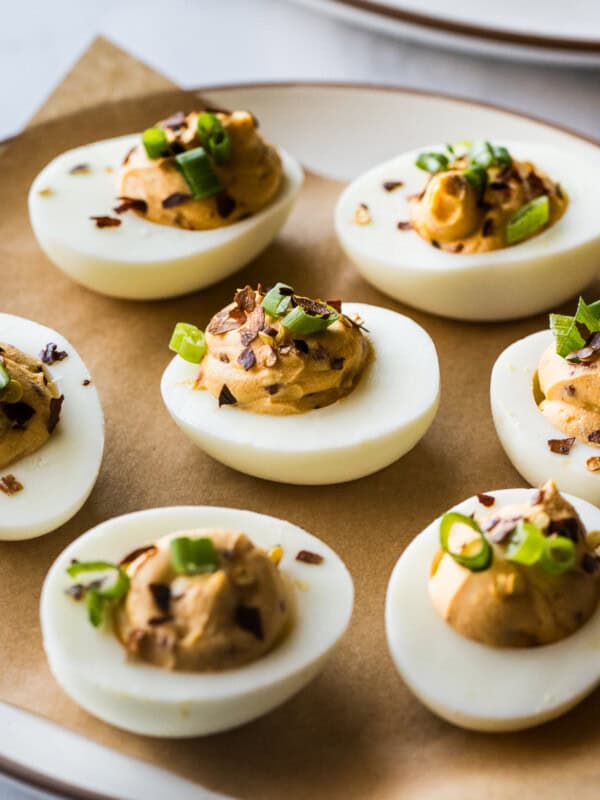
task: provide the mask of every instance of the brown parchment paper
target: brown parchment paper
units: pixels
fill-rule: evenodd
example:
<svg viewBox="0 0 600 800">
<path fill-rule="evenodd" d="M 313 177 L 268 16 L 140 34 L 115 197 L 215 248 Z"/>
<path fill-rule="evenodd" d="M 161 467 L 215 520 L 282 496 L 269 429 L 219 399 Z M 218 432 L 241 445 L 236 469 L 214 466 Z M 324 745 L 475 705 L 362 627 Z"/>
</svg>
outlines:
<svg viewBox="0 0 600 800">
<path fill-rule="evenodd" d="M 367 285 L 342 254 L 332 229 L 332 211 L 341 185 L 310 175 L 284 232 L 258 260 L 236 276 L 201 293 L 170 301 L 137 303 L 104 298 L 77 286 L 52 267 L 38 248 L 29 227 L 26 204 L 28 185 L 40 168 L 60 151 L 93 140 L 136 130 L 177 109 L 194 107 L 193 98 L 177 90 L 141 99 L 120 101 L 47 121 L 15 138 L 1 160 L 3 209 L 0 219 L 1 310 L 23 315 L 58 329 L 73 342 L 89 367 L 102 398 L 106 419 L 106 452 L 98 484 L 82 512 L 55 533 L 28 542 L 0 543 L 0 699 L 51 719 L 79 733 L 231 795 L 254 799 L 347 798 L 468 800 L 542 797 L 553 800 L 575 793 L 582 800 L 599 797 L 600 695 L 598 691 L 562 719 L 519 734 L 485 735 L 462 731 L 434 717 L 410 694 L 395 671 L 386 646 L 383 615 L 385 590 L 394 562 L 414 535 L 453 503 L 482 490 L 525 485 L 506 458 L 496 438 L 488 406 L 489 371 L 498 353 L 513 340 L 544 326 L 544 317 L 509 324 L 477 325 L 442 320 L 404 308 Z M 177 741 L 145 738 L 118 731 L 90 717 L 61 692 L 46 667 L 38 621 L 39 592 L 46 570 L 69 541 L 108 517 L 142 508 L 181 503 L 215 504 L 242 507 L 287 518 L 327 541 L 339 552 L 353 574 L 356 590 L 355 613 L 347 636 L 321 676 L 295 698 L 267 716 L 237 730 L 207 738 Z M 195 447 L 173 425 L 159 397 L 159 378 L 170 357 L 166 344 L 174 322 L 184 319 L 204 326 L 213 312 L 229 301 L 237 285 L 282 279 L 306 293 L 374 303 L 409 313 L 432 335 L 440 355 L 443 400 L 433 427 L 413 451 L 384 471 L 351 484 L 321 487 L 282 486 L 242 475 L 215 462 Z M 80 90 L 87 85 L 84 73 L 76 83 Z"/>
</svg>

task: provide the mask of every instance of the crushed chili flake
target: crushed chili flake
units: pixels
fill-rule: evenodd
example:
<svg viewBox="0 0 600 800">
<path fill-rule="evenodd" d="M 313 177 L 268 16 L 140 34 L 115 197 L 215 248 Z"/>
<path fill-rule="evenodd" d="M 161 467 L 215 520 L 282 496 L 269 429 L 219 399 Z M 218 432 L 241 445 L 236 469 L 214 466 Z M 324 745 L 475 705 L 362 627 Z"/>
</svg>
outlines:
<svg viewBox="0 0 600 800">
<path fill-rule="evenodd" d="M 567 386 L 565 391 L 567 395 L 573 397 L 576 393 L 576 387 L 571 384 Z"/>
<path fill-rule="evenodd" d="M 562 455 L 568 455 L 570 452 L 575 442 L 575 436 L 562 439 L 549 439 L 547 442 L 549 449 L 554 453 Z"/>
<path fill-rule="evenodd" d="M 239 354 L 237 361 L 241 364 L 243 368 L 247 371 L 254 367 L 256 363 L 256 358 L 254 353 L 251 347 L 247 347 Z"/>
<path fill-rule="evenodd" d="M 582 568 L 586 573 L 591 574 L 595 572 L 598 567 L 600 563 L 597 557 L 590 553 L 583 553 L 581 564 Z"/>
<path fill-rule="evenodd" d="M 396 226 L 398 230 L 402 230 L 404 231 L 411 230 L 413 227 L 412 222 L 408 221 L 399 221 Z"/>
<path fill-rule="evenodd" d="M 157 608 L 165 614 L 169 612 L 171 597 L 171 589 L 168 584 L 158 583 L 150 583 L 149 588 Z"/>
<path fill-rule="evenodd" d="M 319 342 L 312 350 L 311 353 L 312 358 L 316 361 L 324 361 L 328 359 L 329 355 L 327 349 L 323 347 Z"/>
<path fill-rule="evenodd" d="M 296 349 L 297 350 L 307 355 L 309 351 L 309 347 L 306 341 L 302 339 L 293 339 L 293 343 Z"/>
<path fill-rule="evenodd" d="M 494 225 L 493 219 L 487 218 L 484 222 L 482 228 L 482 236 L 487 237 L 493 233 Z"/>
<path fill-rule="evenodd" d="M 236 404 L 237 400 L 231 391 L 224 383 L 219 394 L 218 401 L 219 406 Z"/>
<path fill-rule="evenodd" d="M 259 608 L 240 604 L 235 610 L 234 620 L 237 625 L 241 628 L 253 634 L 258 640 L 263 640 L 264 636 L 261 614 Z"/>
<path fill-rule="evenodd" d="M 337 371 L 342 371 L 345 360 L 343 357 L 338 357 L 331 359 L 330 365 L 332 370 Z"/>
<path fill-rule="evenodd" d="M 322 563 L 325 558 L 319 554 L 306 550 L 300 550 L 296 556 L 296 560 L 305 563 L 314 565 L 318 565 Z"/>
<path fill-rule="evenodd" d="M 441 247 L 440 243 L 436 240 L 431 240 L 431 245 L 436 249 L 441 249 Z"/>
<path fill-rule="evenodd" d="M 52 434 L 59 421 L 61 410 L 64 400 L 64 394 L 57 398 L 51 398 L 50 403 L 50 411 L 47 426 L 48 433 Z"/>
<path fill-rule="evenodd" d="M 124 157 L 122 164 L 124 166 L 127 164 L 131 156 L 134 152 L 136 150 L 136 146 L 132 146 L 128 151 Z"/>
<path fill-rule="evenodd" d="M 111 217 L 109 216 L 102 215 L 98 216 L 90 216 L 89 219 L 95 221 L 96 227 L 101 228 L 117 227 L 120 226 L 122 221 L 120 219 Z"/>
<path fill-rule="evenodd" d="M 243 346 L 246 347 L 255 339 L 256 339 L 258 335 L 258 331 L 245 329 L 240 331 L 240 339 Z"/>
<path fill-rule="evenodd" d="M 220 216 L 225 219 L 231 215 L 235 209 L 237 204 L 234 198 L 225 192 L 222 192 L 217 195 L 216 200 L 217 210 Z"/>
<path fill-rule="evenodd" d="M 85 596 L 86 592 L 86 588 L 82 583 L 77 583 L 70 586 L 65 590 L 65 594 L 72 596 L 74 600 L 79 601 Z"/>
<path fill-rule="evenodd" d="M 11 496 L 23 490 L 24 486 L 13 474 L 7 474 L 7 475 L 0 477 L 0 491 L 9 496 Z"/>
<path fill-rule="evenodd" d="M 150 551 L 157 551 L 157 547 L 154 545 L 148 545 L 143 547 L 137 548 L 129 553 L 120 560 L 119 564 L 122 566 L 129 564 L 136 560 L 139 556 Z"/>
<path fill-rule="evenodd" d="M 69 174 L 74 175 L 89 174 L 91 170 L 90 164 L 86 163 L 82 163 L 76 165 L 69 169 Z"/>
<path fill-rule="evenodd" d="M 371 223 L 372 219 L 368 206 L 364 203 L 360 203 L 356 209 L 354 213 L 354 220 L 356 224 L 362 225 L 366 225 Z"/>
<path fill-rule="evenodd" d="M 591 472 L 595 472 L 600 471 L 600 456 L 591 456 L 586 461 L 586 468 Z"/>
<path fill-rule="evenodd" d="M 224 309 L 217 313 L 211 320 L 207 328 L 207 332 L 213 334 L 222 334 L 239 328 L 246 322 L 246 313 L 237 307 L 232 309 Z"/>
<path fill-rule="evenodd" d="M 579 541 L 580 535 L 580 525 L 578 519 L 574 517 L 569 517 L 565 518 L 551 520 L 548 528 L 547 535 L 558 534 L 567 538 L 576 543 Z"/>
<path fill-rule="evenodd" d="M 272 384 L 265 387 L 266 390 L 269 395 L 274 395 L 280 390 L 281 386 L 280 384 L 274 383 L 276 384 Z"/>
<path fill-rule="evenodd" d="M 192 199 L 192 195 L 189 193 L 176 192 L 169 195 L 163 199 L 161 204 L 163 208 L 167 209 L 178 206 Z"/>
<path fill-rule="evenodd" d="M 256 306 L 256 295 L 254 290 L 250 285 L 246 285 L 243 289 L 239 289 L 234 296 L 234 301 L 239 308 L 244 311 L 249 312 L 253 311 Z"/>
<path fill-rule="evenodd" d="M 249 313 L 246 321 L 248 329 L 257 332 L 263 330 L 265 326 L 265 312 L 262 305 L 256 305 Z"/>
<path fill-rule="evenodd" d="M 148 624 L 151 626 L 156 626 L 170 622 L 173 618 L 169 615 L 165 615 L 159 616 L 152 617 L 148 619 Z"/>
<path fill-rule="evenodd" d="M 59 350 L 56 344 L 49 341 L 39 355 L 40 359 L 44 364 L 50 365 L 63 360 L 68 357 L 67 351 Z"/>
<path fill-rule="evenodd" d="M 589 441 L 593 443 L 600 444 L 600 429 L 593 431 L 589 434 L 587 438 L 588 440 Z"/>
<path fill-rule="evenodd" d="M 382 185 L 384 190 L 387 192 L 390 192 L 405 185 L 402 181 L 395 180 L 397 181 L 384 181 Z"/>
<path fill-rule="evenodd" d="M 91 384 L 91 380 L 88 378 L 87 378 L 82 381 L 82 385 L 85 387 L 89 386 Z"/>
<path fill-rule="evenodd" d="M 130 210 L 138 211 L 144 213 L 147 211 L 148 206 L 145 200 L 137 198 L 119 197 L 122 202 L 113 208 L 113 211 L 118 214 L 124 213 Z"/>
<path fill-rule="evenodd" d="M 506 519 L 494 518 L 495 520 L 494 524 L 486 530 L 490 532 L 489 539 L 495 543 L 501 543 L 511 534 L 522 517 L 520 515 Z"/>
<path fill-rule="evenodd" d="M 342 302 L 339 298 L 335 300 L 329 300 L 327 301 L 327 305 L 331 307 L 336 311 L 341 314 L 342 308 Z"/>
<path fill-rule="evenodd" d="M 266 335 L 272 338 L 276 337 L 278 332 L 274 327 L 269 326 L 265 328 L 261 331 Z"/>
<path fill-rule="evenodd" d="M 22 401 L 19 401 L 15 403 L 5 403 L 2 405 L 2 409 L 5 415 L 13 424 L 13 428 L 19 428 L 24 429 L 27 422 L 35 415 L 35 409 L 28 404 Z"/>
<path fill-rule="evenodd" d="M 179 111 L 174 113 L 165 119 L 161 121 L 161 127 L 168 128 L 173 130 L 177 129 L 186 125 L 186 117 L 183 111 Z"/>
<path fill-rule="evenodd" d="M 477 496 L 479 502 L 486 507 L 492 507 L 495 503 L 495 499 L 493 496 L 483 493 L 479 493 Z"/>
</svg>

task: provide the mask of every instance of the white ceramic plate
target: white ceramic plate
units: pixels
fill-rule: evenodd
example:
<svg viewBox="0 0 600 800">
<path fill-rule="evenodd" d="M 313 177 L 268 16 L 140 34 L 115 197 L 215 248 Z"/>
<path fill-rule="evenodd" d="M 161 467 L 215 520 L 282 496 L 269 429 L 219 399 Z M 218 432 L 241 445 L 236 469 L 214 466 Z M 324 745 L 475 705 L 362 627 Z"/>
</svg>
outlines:
<svg viewBox="0 0 600 800">
<path fill-rule="evenodd" d="M 217 88 L 203 91 L 202 95 L 214 106 L 251 108 L 273 140 L 291 153 L 306 167 L 321 174 L 342 180 L 350 180 L 379 162 L 433 140 L 458 141 L 467 138 L 532 140 L 578 151 L 597 153 L 597 145 L 569 132 L 511 112 L 459 99 L 399 89 L 349 85 L 272 84 L 268 85 Z M 102 798 L 150 798 L 144 787 L 157 786 L 156 796 L 203 800 L 216 796 L 173 775 L 125 757 L 36 717 L 0 704 L 0 770 L 25 777 L 32 784 L 51 788 L 64 795 L 66 785 L 71 796 Z M 373 136 L 372 117 L 378 118 L 377 134 Z M 316 116 L 321 123 L 317 126 L 305 123 Z M 324 147 L 323 142 L 336 142 L 333 148 Z M 369 141 L 369 148 L 363 147 L 366 137 Z"/>
<path fill-rule="evenodd" d="M 592 68 L 600 66 L 600 4 L 595 0 L 580 0 L 570 7 L 562 0 L 530 0 L 529 4 L 518 0 L 505 0 L 495 4 L 476 0 L 380 0 L 292 0 L 297 3 L 354 24 L 401 38 L 459 51 L 520 61 L 579 66 Z"/>
</svg>

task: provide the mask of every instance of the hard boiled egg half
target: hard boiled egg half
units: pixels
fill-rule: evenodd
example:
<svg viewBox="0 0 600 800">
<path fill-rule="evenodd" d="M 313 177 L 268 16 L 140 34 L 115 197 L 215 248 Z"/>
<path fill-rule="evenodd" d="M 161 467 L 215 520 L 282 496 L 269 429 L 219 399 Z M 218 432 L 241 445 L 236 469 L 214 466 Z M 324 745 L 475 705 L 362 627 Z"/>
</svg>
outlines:
<svg viewBox="0 0 600 800">
<path fill-rule="evenodd" d="M 502 352 L 495 363 L 491 375 L 490 396 L 493 419 L 499 439 L 510 460 L 522 476 L 532 485 L 540 484 L 548 474 L 553 474 L 561 487 L 595 504 L 600 506 L 600 469 L 590 470 L 600 455 L 598 448 L 580 441 L 570 441 L 567 435 L 552 424 L 542 413 L 539 406 L 543 399 L 537 378 L 538 368 L 543 352 L 556 343 L 552 331 L 539 331 L 515 342 Z"/>
<path fill-rule="evenodd" d="M 385 618 L 388 643 L 393 660 L 405 683 L 426 706 L 441 717 L 461 727 L 490 732 L 518 730 L 539 724 L 563 714 L 594 690 L 600 681 L 600 664 L 598 658 L 598 642 L 600 638 L 600 607 L 576 632 L 553 644 L 531 647 L 495 647 L 471 640 L 458 633 L 436 611 L 429 594 L 428 583 L 433 560 L 440 547 L 440 519 L 436 519 L 412 541 L 394 567 L 387 590 Z M 489 492 L 482 497 L 495 499 L 494 509 L 530 503 L 531 490 L 515 489 Z M 575 508 L 588 532 L 600 529 L 600 511 L 590 503 L 571 496 L 563 495 Z M 466 516 L 487 511 L 475 496 L 452 509 Z"/>
<path fill-rule="evenodd" d="M 134 211 L 114 213 L 123 202 L 118 199 L 117 176 L 129 152 L 140 143 L 140 135 L 136 134 L 100 141 L 67 151 L 50 162 L 35 179 L 29 194 L 29 210 L 32 227 L 40 245 L 52 262 L 74 280 L 91 289 L 110 296 L 144 300 L 171 297 L 205 288 L 231 275 L 257 256 L 279 232 L 289 214 L 303 182 L 303 172 L 297 161 L 279 148 L 283 173 L 281 185 L 275 198 L 260 211 L 236 222 L 210 230 L 194 230 L 150 221 Z"/>
<path fill-rule="evenodd" d="M 485 178 L 478 164 L 487 164 L 492 156 L 476 154 L 477 163 L 463 161 L 460 169 L 474 165 L 467 181 L 457 180 L 446 146 L 438 145 L 405 153 L 357 177 L 341 194 L 335 212 L 335 225 L 340 244 L 366 280 L 393 298 L 432 313 L 465 320 L 497 320 L 524 317 L 560 304 L 592 281 L 597 274 L 600 255 L 600 234 L 595 210 L 600 200 L 600 190 L 595 175 L 600 167 L 600 152 L 589 151 L 584 155 L 548 145 L 520 142 L 502 142 L 502 152 L 508 151 L 515 164 L 519 161 L 521 174 L 514 180 L 492 163 Z M 486 237 L 503 233 L 494 229 L 493 204 L 514 203 L 511 192 L 522 192 L 525 200 L 545 190 L 535 176 L 526 184 L 529 166 L 552 180 L 557 202 L 569 201 L 562 216 L 536 234 L 497 249 L 487 249 Z M 445 244 L 433 234 L 429 242 L 417 233 L 411 219 L 411 204 L 423 194 L 423 202 L 434 204 L 441 237 L 446 223 L 455 231 L 452 244 Z M 417 159 L 434 155 L 445 159 L 440 167 L 450 179 L 443 195 L 436 189 L 436 162 L 424 161 L 431 174 L 416 166 Z M 463 231 L 466 214 L 459 213 L 459 195 L 465 188 L 470 198 L 461 208 L 477 219 L 480 251 L 473 252 L 473 231 Z M 513 229 L 515 238 L 525 235 L 520 218 Z M 475 182 L 484 180 L 486 188 L 475 188 Z M 539 209 L 530 209 L 532 221 Z M 488 144 L 492 154 L 499 148 Z M 533 205 L 548 202 L 542 198 Z"/>
<path fill-rule="evenodd" d="M 295 525 L 264 515 L 242 510 L 214 507 L 172 507 L 146 510 L 111 519 L 90 530 L 66 548 L 49 571 L 41 596 L 41 619 L 44 646 L 53 675 L 69 696 L 92 714 L 120 728 L 147 735 L 180 737 L 210 734 L 238 726 L 270 711 L 297 692 L 322 669 L 325 661 L 348 626 L 353 606 L 353 583 L 341 559 L 327 545 Z M 208 672 L 173 671 L 139 660 L 129 660 L 107 621 L 99 629 L 90 625 L 85 607 L 64 592 L 74 583 L 66 571 L 72 560 L 118 562 L 131 551 L 147 546 L 167 534 L 194 529 L 224 529 L 246 533 L 254 544 L 268 551 L 279 546 L 284 552 L 278 568 L 289 584 L 294 609 L 288 632 L 268 653 L 240 667 Z M 299 554 L 303 551 L 311 556 L 306 561 Z"/>
<path fill-rule="evenodd" d="M 0 493 L 0 539 L 13 540 L 32 538 L 54 530 L 74 516 L 87 499 L 97 479 L 102 459 L 104 440 L 104 419 L 97 391 L 87 368 L 71 343 L 54 330 L 27 319 L 4 313 L 0 316 L 0 341 L 37 360 L 44 351 L 44 371 L 55 388 L 57 398 L 63 397 L 58 423 L 41 447 L 1 469 L 0 481 L 4 487 Z M 0 396 L 0 403 L 10 411 L 16 404 L 3 404 Z M 21 425 L 26 428 L 32 421 L 24 419 Z M 0 435 L 7 435 L 5 428 Z"/>
<path fill-rule="evenodd" d="M 342 303 L 341 312 L 351 320 L 359 320 L 372 353 L 362 375 L 350 393 L 326 406 L 284 415 L 260 413 L 231 404 L 224 404 L 209 392 L 196 385 L 201 366 L 175 356 L 164 372 L 161 385 L 163 399 L 172 418 L 189 438 L 215 459 L 242 472 L 269 480 L 299 484 L 322 484 L 344 482 L 365 476 L 391 464 L 415 446 L 432 424 L 439 402 L 439 368 L 435 347 L 429 335 L 411 319 L 385 308 L 359 303 Z M 302 346 L 307 361 L 317 357 L 319 346 L 296 337 L 294 347 Z M 233 366 L 244 376 L 242 368 L 232 357 L 228 368 Z M 253 363 L 247 375 L 260 370 L 262 366 Z M 279 355 L 284 362 L 288 355 Z M 264 327 L 269 330 L 268 317 Z"/>
</svg>

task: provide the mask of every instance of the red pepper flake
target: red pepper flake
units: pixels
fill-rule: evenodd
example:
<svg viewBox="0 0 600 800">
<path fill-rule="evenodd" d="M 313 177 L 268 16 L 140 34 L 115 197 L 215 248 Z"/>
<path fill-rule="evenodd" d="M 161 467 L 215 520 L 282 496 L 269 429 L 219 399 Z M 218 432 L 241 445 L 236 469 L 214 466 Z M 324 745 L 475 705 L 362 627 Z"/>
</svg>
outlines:
<svg viewBox="0 0 600 800">
<path fill-rule="evenodd" d="M 570 453 L 571 449 L 575 442 L 575 436 L 562 439 L 549 439 L 547 443 L 550 450 L 554 453 L 562 455 L 567 455 Z M 597 432 L 600 436 L 600 431 Z"/>
<path fill-rule="evenodd" d="M 90 385 L 91 384 L 91 380 L 88 378 L 87 378 L 82 381 L 82 386 L 86 387 Z"/>
<path fill-rule="evenodd" d="M 218 403 L 219 407 L 226 405 L 232 405 L 237 403 L 237 400 L 231 391 L 226 384 L 223 384 L 218 399 Z"/>
<path fill-rule="evenodd" d="M 394 190 L 403 186 L 405 184 L 401 181 L 384 181 L 382 185 L 384 190 L 387 192 L 390 192 Z"/>
<path fill-rule="evenodd" d="M 254 367 L 256 363 L 256 358 L 254 353 L 251 347 L 246 347 L 240 354 L 237 360 L 243 367 L 247 371 Z"/>
<path fill-rule="evenodd" d="M 216 200 L 217 210 L 220 216 L 225 219 L 231 215 L 235 209 L 237 204 L 234 198 L 225 192 L 222 192 L 217 195 Z"/>
<path fill-rule="evenodd" d="M 339 313 L 341 313 L 342 309 L 342 302 L 339 298 L 335 300 L 329 300 L 327 301 L 327 305 L 333 308 Z"/>
<path fill-rule="evenodd" d="M 411 230 L 412 230 L 413 226 L 411 221 L 399 221 L 396 226 L 398 230 L 406 231 Z"/>
<path fill-rule="evenodd" d="M 280 384 L 274 383 L 276 384 L 272 384 L 265 387 L 266 390 L 269 395 L 274 395 L 280 390 L 281 386 Z"/>
<path fill-rule="evenodd" d="M 0 477 L 0 491 L 9 496 L 11 496 L 23 490 L 23 485 L 16 478 L 13 474 L 7 474 L 7 475 Z"/>
<path fill-rule="evenodd" d="M 517 523 L 521 520 L 522 516 L 517 516 L 506 519 L 494 518 L 491 520 L 489 525 L 482 526 L 485 530 L 490 532 L 489 539 L 495 543 L 502 543 L 514 530 Z"/>
<path fill-rule="evenodd" d="M 149 588 L 157 608 L 165 614 L 168 614 L 170 608 L 171 596 L 171 589 L 168 584 L 156 583 L 150 583 Z"/>
<path fill-rule="evenodd" d="M 140 556 L 145 553 L 149 553 L 149 551 L 157 552 L 157 547 L 154 545 L 143 546 L 132 551 L 122 558 L 119 563 L 121 567 L 129 564 L 136 560 Z"/>
<path fill-rule="evenodd" d="M 264 330 L 266 318 L 264 309 L 262 305 L 256 305 L 253 310 L 250 311 L 247 318 L 247 329 L 253 331 L 257 331 Z"/>
<path fill-rule="evenodd" d="M 183 111 L 178 111 L 161 121 L 160 126 L 164 128 L 168 128 L 174 130 L 182 127 L 186 125 L 186 117 Z"/>
<path fill-rule="evenodd" d="M 302 339 L 294 339 L 293 342 L 295 349 L 305 354 L 309 354 L 309 347 L 306 341 Z"/>
<path fill-rule="evenodd" d="M 296 556 L 296 560 L 305 563 L 313 565 L 318 565 L 322 563 L 325 558 L 319 554 L 306 550 L 300 550 Z"/>
<path fill-rule="evenodd" d="M 589 574 L 593 574 L 597 570 L 600 563 L 597 557 L 590 553 L 584 553 L 581 563 L 582 568 L 585 572 Z"/>
<path fill-rule="evenodd" d="M 169 615 L 165 615 L 159 616 L 152 617 L 148 619 L 148 624 L 151 626 L 156 626 L 171 622 L 173 618 Z"/>
<path fill-rule="evenodd" d="M 494 225 L 493 219 L 487 218 L 484 222 L 482 228 L 482 237 L 488 237 L 493 233 Z"/>
<path fill-rule="evenodd" d="M 575 396 L 576 392 L 576 388 L 575 385 L 571 384 L 567 386 L 565 390 L 567 395 L 571 397 Z"/>
<path fill-rule="evenodd" d="M 122 221 L 120 219 L 108 216 L 90 216 L 89 218 L 96 222 L 96 227 L 101 228 L 117 227 L 120 226 Z"/>
<path fill-rule="evenodd" d="M 255 636 L 258 640 L 263 640 L 264 636 L 261 614 L 259 608 L 241 604 L 235 610 L 234 618 L 237 625 Z"/>
<path fill-rule="evenodd" d="M 91 169 L 90 165 L 87 163 L 82 163 L 76 165 L 69 169 L 69 174 L 74 175 L 90 174 Z"/>
<path fill-rule="evenodd" d="M 212 318 L 207 327 L 207 332 L 213 334 L 222 334 L 240 328 L 246 321 L 246 313 L 237 307 L 232 309 L 224 309 L 219 312 Z"/>
<path fill-rule="evenodd" d="M 244 311 L 249 312 L 253 311 L 256 306 L 256 294 L 254 290 L 250 285 L 246 285 L 243 289 L 239 289 L 234 296 L 234 301 L 239 308 Z"/>
<path fill-rule="evenodd" d="M 482 493 L 478 493 L 477 496 L 479 502 L 486 507 L 492 507 L 495 503 L 495 499 L 493 496 Z"/>
<path fill-rule="evenodd" d="M 48 433 L 52 434 L 59 421 L 62 405 L 64 401 L 64 394 L 57 398 L 51 398 L 50 403 L 50 411 L 47 426 Z"/>
<path fill-rule="evenodd" d="M 134 152 L 136 150 L 136 146 L 132 146 L 134 147 L 130 148 L 124 157 L 122 164 L 124 166 L 127 164 L 131 156 Z"/>
<path fill-rule="evenodd" d="M 162 200 L 162 207 L 166 209 L 178 206 L 192 199 L 192 195 L 189 193 L 176 192 L 171 194 Z"/>
<path fill-rule="evenodd" d="M 600 444 L 600 429 L 599 429 L 590 433 L 587 438 L 588 440 L 589 441 L 596 444 Z"/>
<path fill-rule="evenodd" d="M 138 211 L 143 213 L 147 212 L 148 205 L 146 201 L 142 199 L 125 197 L 118 197 L 123 202 L 113 208 L 114 213 L 120 214 L 132 210 Z"/>
<path fill-rule="evenodd" d="M 332 359 L 331 360 L 330 365 L 332 370 L 337 371 L 342 370 L 344 365 L 345 359 L 342 357 L 337 357 Z"/>
<path fill-rule="evenodd" d="M 52 342 L 48 342 L 40 353 L 39 357 L 42 362 L 48 365 L 50 365 L 63 360 L 68 357 L 68 352 L 59 350 L 56 344 Z"/>
</svg>

